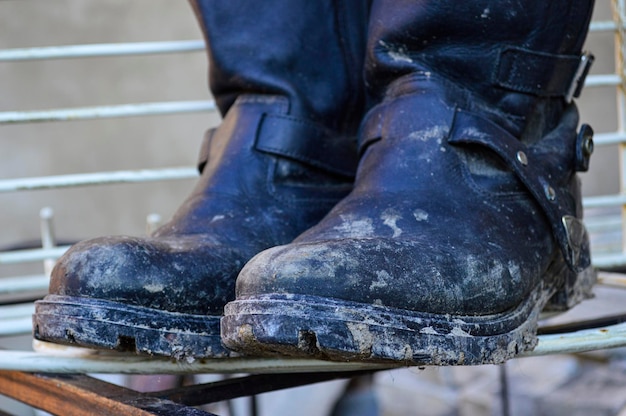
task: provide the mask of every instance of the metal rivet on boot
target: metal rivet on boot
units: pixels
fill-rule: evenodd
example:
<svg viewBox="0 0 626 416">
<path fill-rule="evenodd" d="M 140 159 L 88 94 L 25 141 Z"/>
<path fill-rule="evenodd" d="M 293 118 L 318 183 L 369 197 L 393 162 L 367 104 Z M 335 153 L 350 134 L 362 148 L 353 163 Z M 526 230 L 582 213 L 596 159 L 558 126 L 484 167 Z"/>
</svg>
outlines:
<svg viewBox="0 0 626 416">
<path fill-rule="evenodd" d="M 593 137 L 594 133 L 592 128 L 587 124 L 583 124 L 580 129 L 576 142 L 576 171 L 587 171 L 589 167 L 589 161 L 590 157 L 594 150 L 594 144 Z"/>
<path fill-rule="evenodd" d="M 556 198 L 556 193 L 554 189 L 550 185 L 546 184 L 544 186 L 544 190 L 546 198 L 551 201 L 554 201 Z"/>
<path fill-rule="evenodd" d="M 516 155 L 517 159 L 523 166 L 527 166 L 528 162 L 528 160 L 526 154 L 522 151 L 518 151 Z"/>
</svg>

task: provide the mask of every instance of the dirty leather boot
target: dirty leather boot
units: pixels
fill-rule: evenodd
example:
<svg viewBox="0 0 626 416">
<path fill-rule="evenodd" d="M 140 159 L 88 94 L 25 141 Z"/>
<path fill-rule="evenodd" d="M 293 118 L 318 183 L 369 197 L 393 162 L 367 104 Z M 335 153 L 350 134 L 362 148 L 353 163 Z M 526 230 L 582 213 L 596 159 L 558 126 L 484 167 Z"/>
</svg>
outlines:
<svg viewBox="0 0 626 416">
<path fill-rule="evenodd" d="M 365 1 L 351 1 L 348 15 L 345 1 L 314 1 L 264 2 L 262 6 L 248 0 L 217 2 L 206 0 L 193 3 L 207 40 L 210 63 L 210 86 L 224 119 L 220 126 L 206 134 L 200 161 L 201 176 L 193 192 L 170 221 L 149 237 L 104 237 L 76 244 L 60 259 L 53 271 L 49 295 L 35 305 L 34 332 L 36 339 L 88 347 L 131 351 L 182 358 L 228 356 L 220 341 L 219 318 L 227 301 L 234 299 L 235 278 L 242 267 L 253 255 L 271 246 L 287 243 L 317 222 L 351 189 L 358 160 L 356 133 L 365 108 L 362 75 L 368 5 Z"/>
<path fill-rule="evenodd" d="M 372 6 L 366 63 L 367 86 L 379 103 L 365 116 L 360 133 L 360 160 L 354 190 L 319 223 L 290 244 L 266 250 L 253 258 L 238 275 L 236 300 L 226 305 L 222 326 L 223 341 L 227 347 L 255 355 L 285 354 L 334 360 L 392 361 L 410 365 L 467 365 L 502 362 L 536 346 L 536 323 L 541 310 L 565 310 L 588 295 L 593 281 L 587 234 L 583 225 L 580 190 L 576 171 L 586 171 L 593 143 L 591 128 L 584 126 L 577 132 L 578 112 L 571 100 L 579 91 L 592 57 L 580 54 L 592 10 L 592 1 L 572 0 L 512 2 L 485 0 L 462 2 L 376 0 Z"/>
</svg>

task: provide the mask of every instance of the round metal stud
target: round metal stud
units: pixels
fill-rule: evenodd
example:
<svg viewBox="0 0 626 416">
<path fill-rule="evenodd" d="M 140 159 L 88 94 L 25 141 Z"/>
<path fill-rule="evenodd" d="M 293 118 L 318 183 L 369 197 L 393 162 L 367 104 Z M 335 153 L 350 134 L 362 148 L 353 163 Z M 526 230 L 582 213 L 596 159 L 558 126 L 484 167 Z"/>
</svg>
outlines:
<svg viewBox="0 0 626 416">
<path fill-rule="evenodd" d="M 594 144 L 593 137 L 594 133 L 592 128 L 588 124 L 583 124 L 580 129 L 576 140 L 575 167 L 576 171 L 584 172 L 588 170 L 590 157 L 594 150 Z"/>
<path fill-rule="evenodd" d="M 517 160 L 524 166 L 527 166 L 528 162 L 528 160 L 526 154 L 522 151 L 518 151 L 516 155 Z"/>
<path fill-rule="evenodd" d="M 553 201 L 556 199 L 556 194 L 555 190 L 551 186 L 546 184 L 544 187 L 544 189 L 545 195 L 548 200 Z"/>
</svg>

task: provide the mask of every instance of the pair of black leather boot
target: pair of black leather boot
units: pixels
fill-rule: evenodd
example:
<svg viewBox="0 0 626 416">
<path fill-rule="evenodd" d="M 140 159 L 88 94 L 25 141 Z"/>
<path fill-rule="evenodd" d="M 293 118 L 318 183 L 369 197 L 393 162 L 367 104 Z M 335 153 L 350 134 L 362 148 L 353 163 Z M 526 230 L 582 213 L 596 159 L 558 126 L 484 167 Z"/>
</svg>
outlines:
<svg viewBox="0 0 626 416">
<path fill-rule="evenodd" d="M 485 0 L 462 2 L 377 0 L 264 2 L 199 0 L 193 3 L 206 37 L 210 63 L 210 86 L 225 120 L 217 129 L 208 132 L 202 147 L 199 184 L 171 221 L 149 238 L 107 237 L 79 243 L 60 259 L 53 272 L 49 295 L 37 304 L 33 323 L 36 339 L 183 358 L 224 357 L 235 351 L 254 356 L 276 354 L 340 360 L 397 361 L 411 365 L 500 363 L 535 346 L 538 315 L 545 310 L 566 310 L 588 295 L 594 280 L 576 172 L 586 170 L 593 145 L 591 128 L 578 126 L 578 113 L 571 99 L 578 94 L 592 58 L 581 53 L 594 1 L 572 0 L 518 2 Z"/>
</svg>

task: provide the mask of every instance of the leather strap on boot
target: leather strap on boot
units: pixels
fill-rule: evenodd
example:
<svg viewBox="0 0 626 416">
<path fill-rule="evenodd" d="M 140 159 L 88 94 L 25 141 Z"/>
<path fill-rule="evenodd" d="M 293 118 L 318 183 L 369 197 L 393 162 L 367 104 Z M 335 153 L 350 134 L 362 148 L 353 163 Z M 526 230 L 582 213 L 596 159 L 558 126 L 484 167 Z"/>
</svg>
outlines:
<svg viewBox="0 0 626 416">
<path fill-rule="evenodd" d="M 354 177 L 358 161 L 356 146 L 356 138 L 345 136 L 333 137 L 332 133 L 321 126 L 306 120 L 286 115 L 264 114 L 260 122 L 255 148 L 260 151 L 289 158 L 333 173 L 348 177 Z"/>
<path fill-rule="evenodd" d="M 583 152 L 563 150 L 563 146 L 558 146 L 559 152 L 549 151 L 555 149 L 544 142 L 551 137 L 546 137 L 537 145 L 527 146 L 503 129 L 486 119 L 464 111 L 457 111 L 453 127 L 461 134 L 450 133 L 449 144 L 478 144 L 486 147 L 497 153 L 524 184 L 536 200 L 549 220 L 553 234 L 570 268 L 579 273 L 590 265 L 588 234 L 581 220 L 578 206 L 571 194 L 571 189 L 560 183 L 554 183 L 568 177 L 573 167 L 588 166 L 588 161 L 591 151 Z M 579 135 L 577 147 L 591 149 L 592 132 L 586 124 Z M 480 118 L 482 129 L 479 134 L 472 134 L 477 123 L 476 118 Z M 554 140 L 559 145 L 559 135 L 557 130 Z M 585 160 L 575 160 L 579 153 Z"/>
<path fill-rule="evenodd" d="M 553 235 L 560 248 L 567 263 L 572 270 L 579 272 L 590 266 L 589 244 L 586 230 L 581 220 L 581 209 L 567 184 L 575 171 L 587 171 L 593 147 L 593 130 L 587 125 L 582 125 L 574 146 L 570 145 L 571 136 L 575 134 L 578 119 L 575 108 L 572 104 L 564 121 L 552 132 L 533 145 L 526 145 L 506 130 L 489 120 L 476 114 L 449 106 L 450 113 L 454 115 L 445 124 L 452 125 L 454 130 L 448 133 L 448 144 L 472 144 L 484 146 L 496 153 L 523 183 L 539 204 L 550 223 Z M 385 136 L 386 121 L 389 113 L 398 112 L 396 103 L 392 100 L 376 107 L 367 115 L 361 130 L 360 154 L 363 154 L 369 145 Z M 475 125 L 481 125 L 481 130 L 476 132 Z"/>
<path fill-rule="evenodd" d="M 568 104 L 575 97 L 579 96 L 590 68 L 594 60 L 593 54 L 585 53 L 580 56 L 576 55 L 558 55 L 539 52 L 517 47 L 506 47 L 500 51 L 493 78 L 493 83 L 498 86 L 518 92 L 531 94 L 543 97 L 563 97 Z"/>
<path fill-rule="evenodd" d="M 273 114 L 262 114 L 257 127 L 257 134 L 255 149 L 259 151 L 295 160 L 326 171 L 331 173 L 353 178 L 358 162 L 356 147 L 356 138 L 347 136 L 336 136 L 322 126 L 307 120 L 287 115 Z M 205 134 L 201 148 L 198 164 L 198 170 L 202 172 L 209 158 L 211 141 L 216 129 L 210 129 Z"/>
</svg>

